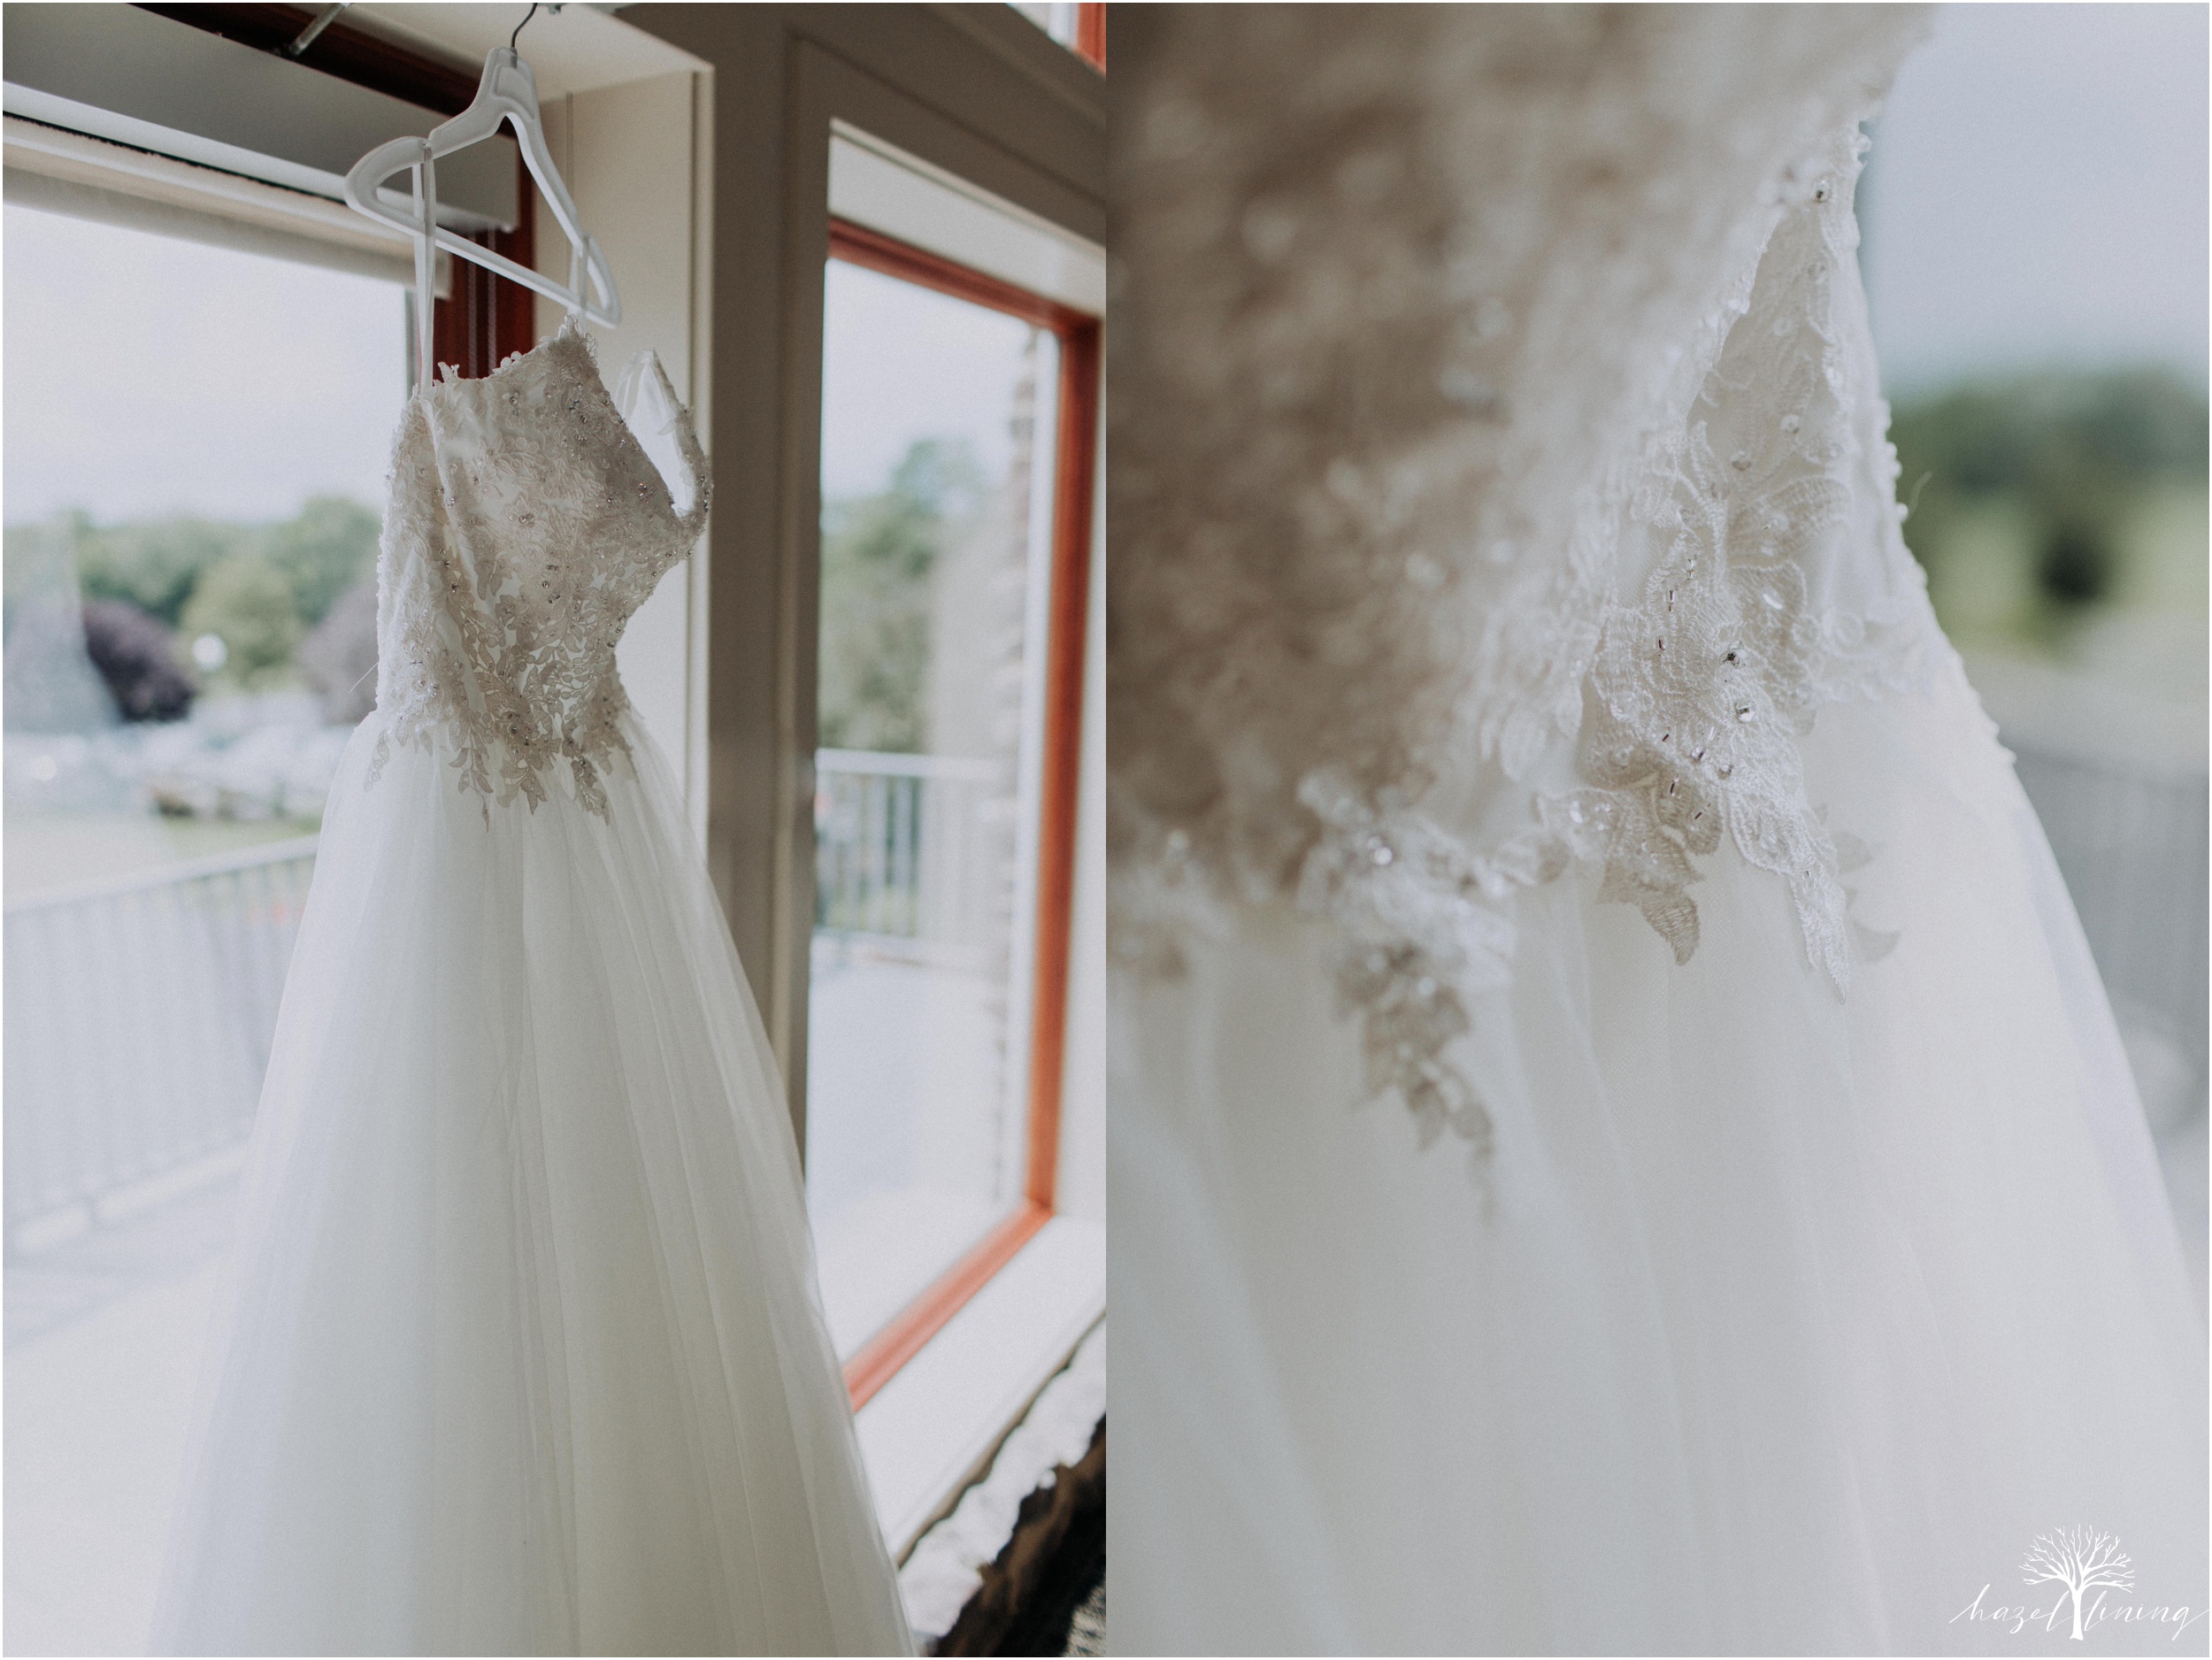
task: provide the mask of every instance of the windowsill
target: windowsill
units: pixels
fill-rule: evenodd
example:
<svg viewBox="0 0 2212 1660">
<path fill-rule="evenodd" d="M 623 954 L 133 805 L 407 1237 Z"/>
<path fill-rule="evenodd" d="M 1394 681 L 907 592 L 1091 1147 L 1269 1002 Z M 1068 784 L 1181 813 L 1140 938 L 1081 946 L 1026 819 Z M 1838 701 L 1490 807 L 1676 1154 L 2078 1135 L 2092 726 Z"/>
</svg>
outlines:
<svg viewBox="0 0 2212 1660">
<path fill-rule="evenodd" d="M 814 1224 L 817 1270 L 832 1341 L 841 1360 L 849 1363 L 876 1333 L 894 1322 L 1002 1222 L 1001 1210 L 961 1188 L 917 1185 L 873 1194 Z"/>
<path fill-rule="evenodd" d="M 8 1456 L 10 1532 L 4 1646 L 8 1653 L 135 1653 L 143 1641 L 184 1453 L 194 1376 L 214 1310 L 221 1263 L 211 1252 L 187 1273 L 150 1273 L 142 1287 L 52 1329 L 19 1333 L 7 1356 L 11 1420 L 60 1426 L 59 1432 L 11 1441 Z M 899 1558 L 972 1480 L 1105 1308 L 1104 1228 L 1099 1224 L 1056 1216 L 863 1408 L 856 1419 L 887 1540 Z M 225 1187 L 124 1225 L 149 1261 L 173 1262 L 227 1227 L 234 1192 Z M 82 1291 L 65 1275 L 33 1276 L 19 1264 L 11 1272 L 10 1315 L 32 1318 L 46 1299 Z M 101 1264 L 113 1271 L 115 1241 Z"/>
<path fill-rule="evenodd" d="M 1002 1438 L 1106 1309 L 1105 1231 L 1102 1224 L 1056 1215 L 858 1411 L 856 1424 L 885 1537 L 895 1558 L 902 1559 L 916 1541 L 972 1480 Z"/>
</svg>

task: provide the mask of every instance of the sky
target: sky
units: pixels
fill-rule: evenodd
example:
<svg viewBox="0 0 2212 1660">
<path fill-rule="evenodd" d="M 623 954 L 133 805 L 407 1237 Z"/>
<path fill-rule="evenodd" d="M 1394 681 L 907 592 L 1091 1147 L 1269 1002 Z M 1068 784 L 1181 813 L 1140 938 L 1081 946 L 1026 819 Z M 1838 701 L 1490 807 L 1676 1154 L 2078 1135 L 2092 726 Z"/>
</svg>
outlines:
<svg viewBox="0 0 2212 1660">
<path fill-rule="evenodd" d="M 0 211 L 0 265 L 4 266 L 4 478 L 0 511 L 13 525 L 81 505 L 103 523 L 184 511 L 246 520 L 288 518 L 310 495 L 335 491 L 381 508 L 389 449 L 405 394 L 403 289 L 389 282 L 8 205 Z"/>
<path fill-rule="evenodd" d="M 1010 457 L 1009 418 L 1029 328 L 1023 321 L 876 273 L 833 260 L 827 271 L 825 300 L 822 487 L 826 497 L 880 491 L 913 441 L 926 436 L 965 437 L 991 480 L 1002 476 Z"/>
<path fill-rule="evenodd" d="M 1859 202 L 1872 323 L 1886 388 L 1906 394 L 2018 365 L 2146 359 L 2170 364 L 2200 388 L 2207 379 L 2208 8 L 2201 4 L 1946 4 L 1936 12 L 1932 37 L 1905 62 L 1873 136 Z"/>
<path fill-rule="evenodd" d="M 403 288 L 388 282 L 11 206 L 4 208 L 4 500 L 6 523 L 33 522 L 78 506 L 104 524 L 180 511 L 247 521 L 288 518 L 310 495 L 334 491 L 380 508 L 389 447 L 405 394 Z M 1009 403 L 1026 324 L 868 272 L 835 263 L 828 273 L 823 487 L 832 496 L 879 490 L 917 436 L 966 436 L 991 473 L 1005 466 Z"/>
</svg>

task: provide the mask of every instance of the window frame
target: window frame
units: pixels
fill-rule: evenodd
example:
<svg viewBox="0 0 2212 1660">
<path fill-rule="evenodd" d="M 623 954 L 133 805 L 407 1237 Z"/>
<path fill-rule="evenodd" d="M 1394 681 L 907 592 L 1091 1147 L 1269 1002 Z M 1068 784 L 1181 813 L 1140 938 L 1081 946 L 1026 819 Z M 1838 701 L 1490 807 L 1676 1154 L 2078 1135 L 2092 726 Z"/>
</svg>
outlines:
<svg viewBox="0 0 2212 1660">
<path fill-rule="evenodd" d="M 1060 1106 L 1066 1047 L 1071 928 L 1072 918 L 1097 430 L 1101 326 L 1098 318 L 847 219 L 828 217 L 826 261 L 839 260 L 1023 319 L 1054 333 L 1060 350 L 1052 496 L 1028 1064 L 1025 1177 L 1021 1196 L 1007 1215 L 856 1351 L 843 1368 L 854 1408 L 864 1404 L 1044 1226 L 1056 1211 Z M 815 854 L 810 834 L 803 857 Z"/>
<path fill-rule="evenodd" d="M 818 683 L 822 330 L 833 141 L 841 126 L 1096 250 L 1108 240 L 1104 78 L 1009 7 L 701 6 L 646 1 L 620 19 L 689 55 L 700 66 L 697 256 L 693 269 L 695 409 L 710 431 L 718 487 L 696 595 L 699 812 L 708 865 L 786 1083 L 791 1123 L 803 1148 L 814 881 L 811 857 Z M 1030 1401 L 1105 1313 L 1105 1251 L 1102 559 L 1091 559 L 1076 876 L 1055 1212 L 856 1414 L 856 1428 L 895 1559 L 949 1510 Z"/>
</svg>

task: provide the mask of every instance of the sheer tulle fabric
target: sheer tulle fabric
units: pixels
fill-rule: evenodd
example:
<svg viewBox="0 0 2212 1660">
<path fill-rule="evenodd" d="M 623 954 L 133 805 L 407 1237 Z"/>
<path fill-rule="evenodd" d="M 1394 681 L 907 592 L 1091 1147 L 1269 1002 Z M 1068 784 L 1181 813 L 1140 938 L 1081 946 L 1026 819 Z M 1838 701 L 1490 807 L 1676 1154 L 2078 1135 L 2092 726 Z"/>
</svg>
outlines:
<svg viewBox="0 0 2212 1660">
<path fill-rule="evenodd" d="M 196 1448 L 157 1632 L 157 1652 L 884 1653 L 910 1647 L 817 1301 L 795 1151 L 774 1068 L 703 870 L 681 833 L 679 798 L 644 731 L 626 722 L 637 782 L 611 789 L 603 820 L 557 789 L 541 810 L 483 808 L 429 752 L 398 749 L 373 790 L 361 788 L 380 719 L 357 733 L 341 771 L 286 997 L 248 1187 L 235 1323 Z"/>
<path fill-rule="evenodd" d="M 338 772 L 280 1014 L 246 1181 L 233 1298 L 206 1379 L 153 1638 L 157 1653 L 905 1653 L 912 1648 L 819 1307 L 796 1151 L 773 1058 L 664 762 L 628 709 L 612 659 L 627 614 L 695 538 L 707 500 L 703 456 L 659 371 L 625 377 L 626 419 L 607 396 L 583 335 L 570 329 L 487 378 L 433 387 L 402 422 L 380 573 L 380 708 L 353 736 Z M 663 472 L 692 498 L 680 511 Z"/>
<path fill-rule="evenodd" d="M 2028 1635 L 1961 1610 L 2051 1604 L 2054 1586 L 2024 1586 L 2018 1564 L 2036 1535 L 2082 1522 L 2120 1535 L 2137 1568 L 2132 1604 L 2205 1606 L 2204 1350 L 2147 1133 L 2101 989 L 2040 832 L 1964 682 L 1948 674 L 1930 693 L 1825 711 L 1807 762 L 1824 798 L 1849 801 L 1879 850 L 1857 903 L 1900 941 L 1842 999 L 1807 971 L 1787 893 L 1724 851 L 1698 894 L 1706 939 L 1682 966 L 1630 906 L 1600 903 L 1586 874 L 1525 895 L 1515 982 L 1480 1010 L 1466 1055 L 1496 1118 L 1495 1149 L 1480 1171 L 1450 1139 L 1423 1154 L 1403 1114 L 1358 1112 L 1359 1039 L 1334 1009 L 1323 926 L 1283 907 L 1194 949 L 1186 981 L 1121 988 L 1114 1078 L 1117 1646 L 1125 1652 L 2019 1652 Z M 2106 1652 L 2205 1652 L 2203 1620 L 2101 1627 Z"/>
</svg>

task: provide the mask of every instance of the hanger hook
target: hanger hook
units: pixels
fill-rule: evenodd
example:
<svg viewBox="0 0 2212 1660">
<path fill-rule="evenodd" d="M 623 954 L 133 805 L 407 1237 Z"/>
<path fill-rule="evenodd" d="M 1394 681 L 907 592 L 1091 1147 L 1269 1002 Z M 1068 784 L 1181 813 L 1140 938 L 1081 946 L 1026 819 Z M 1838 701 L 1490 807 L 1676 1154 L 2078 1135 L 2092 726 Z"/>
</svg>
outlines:
<svg viewBox="0 0 2212 1660">
<path fill-rule="evenodd" d="M 515 50 L 519 35 L 532 19 L 539 7 L 537 1 L 534 0 L 524 18 L 516 27 L 511 38 L 510 51 Z"/>
</svg>

